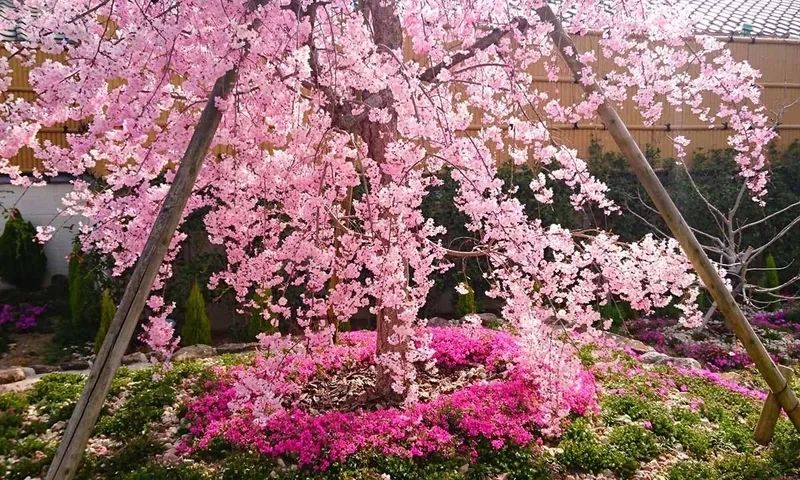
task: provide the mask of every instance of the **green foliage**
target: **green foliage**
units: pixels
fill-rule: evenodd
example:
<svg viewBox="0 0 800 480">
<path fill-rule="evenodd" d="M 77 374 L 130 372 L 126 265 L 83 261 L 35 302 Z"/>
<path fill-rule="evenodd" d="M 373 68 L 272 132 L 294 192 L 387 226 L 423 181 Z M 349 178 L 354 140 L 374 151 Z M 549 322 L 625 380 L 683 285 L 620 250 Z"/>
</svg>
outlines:
<svg viewBox="0 0 800 480">
<path fill-rule="evenodd" d="M 149 385 L 145 383 L 132 386 L 130 390 L 130 397 L 120 409 L 112 416 L 102 417 L 98 423 L 97 431 L 114 438 L 124 439 L 136 437 L 145 433 L 151 424 L 161 418 L 165 407 L 170 405 L 175 401 L 176 393 L 174 385 L 161 381 Z"/>
<path fill-rule="evenodd" d="M 6 224 L 3 232 L 0 236 L 0 278 L 19 288 L 27 290 L 36 290 L 41 286 L 46 270 L 47 261 L 42 244 L 35 240 L 36 228 L 28 221 L 24 220 L 18 209 L 14 208 L 9 211 Z"/>
<path fill-rule="evenodd" d="M 610 470 L 622 478 L 630 478 L 638 468 L 638 462 L 629 456 L 606 443 L 601 442 L 595 433 L 590 430 L 588 423 L 583 419 L 578 419 L 568 427 L 563 440 L 559 445 L 562 450 L 556 456 L 556 461 L 570 470 L 581 470 L 593 473 L 599 473 L 606 469 Z"/>
<path fill-rule="evenodd" d="M 122 476 L 121 480 L 208 480 L 212 478 L 205 470 L 198 466 L 194 465 L 163 465 L 151 463 L 139 469 Z"/>
<path fill-rule="evenodd" d="M 611 433 L 608 440 L 611 446 L 631 457 L 637 460 L 646 462 L 658 457 L 660 450 L 657 440 L 653 433 L 640 426 L 631 424 L 615 428 Z"/>
<path fill-rule="evenodd" d="M 477 308 L 475 300 L 475 292 L 466 279 L 462 284 L 466 286 L 467 294 L 459 294 L 456 306 L 456 317 L 461 318 L 466 315 L 477 313 Z"/>
<path fill-rule="evenodd" d="M 99 352 L 108 330 L 117 310 L 117 305 L 112 299 L 110 291 L 106 289 L 103 294 L 101 301 L 100 320 L 100 324 L 95 338 L 94 347 L 95 353 Z"/>
<path fill-rule="evenodd" d="M 223 464 L 218 474 L 219 480 L 261 480 L 270 478 L 274 468 L 273 462 L 266 457 L 257 454 L 245 453 L 237 453 L 228 457 Z"/>
<path fill-rule="evenodd" d="M 671 466 L 667 473 L 667 480 L 719 480 L 719 475 L 715 469 L 705 462 L 691 461 L 682 461 Z"/>
<path fill-rule="evenodd" d="M 780 284 L 776 262 L 774 257 L 772 253 L 768 252 L 765 257 L 764 273 L 764 277 L 762 282 L 762 286 L 766 288 L 777 288 Z"/>
<path fill-rule="evenodd" d="M 28 397 L 29 402 L 36 405 L 41 412 L 49 415 L 52 421 L 67 420 L 71 414 L 79 398 L 86 380 L 85 375 L 61 373 L 53 373 L 42 376 L 33 387 Z"/>
<path fill-rule="evenodd" d="M 603 417 L 608 423 L 616 417 L 626 415 L 632 420 L 636 421 L 646 419 L 651 411 L 651 404 L 644 399 L 633 395 L 624 394 L 616 396 L 608 396 L 602 399 L 601 404 Z"/>
<path fill-rule="evenodd" d="M 682 445 L 689 454 L 698 459 L 706 459 L 709 455 L 711 448 L 711 438 L 708 432 L 700 429 L 696 426 L 689 426 L 680 424 L 675 427 L 675 440 Z"/>
<path fill-rule="evenodd" d="M 468 469 L 466 479 L 485 480 L 497 478 L 506 473 L 509 480 L 543 480 L 551 478 L 550 457 L 536 453 L 532 448 L 509 444 L 497 450 L 487 443 L 479 449 L 479 459 Z M 459 465 L 455 464 L 448 467 L 453 471 L 458 472 Z M 441 475 L 430 478 L 446 478 Z"/>
<path fill-rule="evenodd" d="M 205 301 L 200 290 L 199 286 L 196 282 L 190 292 L 186 305 L 186 314 L 183 327 L 181 331 L 181 342 L 184 346 L 200 344 L 211 345 L 211 332 L 209 320 L 205 308 Z"/>
<path fill-rule="evenodd" d="M 800 475 L 800 436 L 790 423 L 784 420 L 777 424 L 772 446 L 773 447 L 772 458 L 778 468 L 786 475 Z"/>
<path fill-rule="evenodd" d="M 63 322 L 58 327 L 57 336 L 60 343 L 66 345 L 75 345 L 82 344 L 94 338 L 97 331 L 98 319 L 100 312 L 100 296 L 96 281 L 95 268 L 90 255 L 82 251 L 80 245 L 76 240 L 69 258 L 68 275 L 68 281 L 70 316 L 69 322 Z"/>
<path fill-rule="evenodd" d="M 760 283 L 763 288 L 768 289 L 772 289 L 772 293 L 776 294 L 780 293 L 776 290 L 780 285 L 779 270 L 772 252 L 767 252 L 764 262 L 764 269 L 763 276 Z M 774 310 L 778 308 L 779 304 L 776 302 L 771 302 L 769 305 L 769 309 Z M 764 300 L 768 302 L 773 298 L 768 294 L 764 294 Z"/>
<path fill-rule="evenodd" d="M 3 480 L 27 480 L 42 477 L 51 461 L 55 451 L 49 447 L 44 456 L 37 459 L 23 457 L 13 464 L 9 465 Z"/>
<path fill-rule="evenodd" d="M 272 295 L 271 289 L 265 289 L 264 295 L 254 294 L 254 302 L 259 306 L 252 310 L 248 318 L 247 337 L 247 341 L 255 341 L 258 335 L 262 333 L 272 334 L 277 330 L 273 325 L 271 320 L 273 317 L 272 313 L 268 310 L 267 306 Z"/>
<path fill-rule="evenodd" d="M 600 307 L 600 312 L 601 318 L 612 321 L 611 331 L 616 331 L 621 327 L 626 320 L 630 320 L 636 318 L 639 314 L 631 308 L 629 302 L 619 301 L 612 301 Z"/>
<path fill-rule="evenodd" d="M 773 468 L 765 459 L 749 454 L 732 453 L 714 461 L 714 465 L 719 475 L 719 480 L 740 480 L 744 479 L 753 480 L 767 480 L 772 479 L 775 473 Z"/>
<path fill-rule="evenodd" d="M 17 393 L 0 394 L 0 455 L 4 455 L 10 452 L 12 448 L 12 440 L 18 437 L 23 426 L 24 417 L 23 416 L 28 406 L 28 402 L 25 396 Z"/>
<path fill-rule="evenodd" d="M 174 404 L 181 384 L 186 382 L 198 389 L 198 393 L 206 381 L 211 379 L 213 374 L 208 368 L 193 362 L 179 363 L 164 374 L 159 381 L 152 381 L 152 371 L 148 369 L 138 370 L 119 380 L 126 387 L 128 394 L 128 399 L 114 414 L 101 416 L 97 426 L 97 432 L 121 440 L 136 438 L 149 432 L 150 427 L 161 418 L 166 407 Z"/>
<path fill-rule="evenodd" d="M 164 452 L 164 446 L 145 436 L 141 436 L 129 440 L 112 456 L 108 458 L 102 458 L 101 462 L 93 466 L 93 470 L 94 476 L 100 475 L 103 478 L 118 478 L 126 473 L 136 471 L 146 459 L 154 457 Z"/>
</svg>

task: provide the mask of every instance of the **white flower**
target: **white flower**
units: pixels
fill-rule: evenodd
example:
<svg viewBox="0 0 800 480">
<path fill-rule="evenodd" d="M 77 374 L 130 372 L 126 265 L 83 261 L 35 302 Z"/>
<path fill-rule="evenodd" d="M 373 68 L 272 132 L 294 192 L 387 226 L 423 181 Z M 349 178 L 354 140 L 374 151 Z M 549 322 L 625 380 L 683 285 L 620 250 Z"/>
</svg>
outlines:
<svg viewBox="0 0 800 480">
<path fill-rule="evenodd" d="M 469 292 L 469 287 L 464 282 L 460 282 L 455 288 L 456 292 L 460 294 L 461 295 L 467 295 Z"/>
</svg>

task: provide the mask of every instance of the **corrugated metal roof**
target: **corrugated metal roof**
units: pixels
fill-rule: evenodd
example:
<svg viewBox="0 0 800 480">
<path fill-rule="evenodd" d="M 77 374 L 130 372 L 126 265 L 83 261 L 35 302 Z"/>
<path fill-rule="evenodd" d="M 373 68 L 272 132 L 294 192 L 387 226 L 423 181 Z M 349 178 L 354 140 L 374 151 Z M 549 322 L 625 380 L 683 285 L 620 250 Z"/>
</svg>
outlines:
<svg viewBox="0 0 800 480">
<path fill-rule="evenodd" d="M 698 31 L 705 33 L 744 36 L 754 36 L 788 38 L 800 38 L 800 0 L 673 0 L 677 8 L 688 9 L 698 23 Z M 17 25 L 12 29 L 0 31 L 0 41 L 19 41 L 24 39 L 23 25 Z M 0 17 L 4 8 L 14 8 L 15 0 L 0 0 Z"/>
</svg>

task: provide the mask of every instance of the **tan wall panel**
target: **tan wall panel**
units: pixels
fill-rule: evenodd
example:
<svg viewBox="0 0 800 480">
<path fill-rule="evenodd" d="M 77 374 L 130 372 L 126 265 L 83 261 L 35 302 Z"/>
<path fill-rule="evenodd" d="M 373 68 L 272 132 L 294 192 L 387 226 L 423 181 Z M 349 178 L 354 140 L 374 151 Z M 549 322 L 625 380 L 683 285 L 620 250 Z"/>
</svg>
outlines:
<svg viewBox="0 0 800 480">
<path fill-rule="evenodd" d="M 765 84 L 762 99 L 771 115 L 778 110 L 783 110 L 780 130 L 781 138 L 775 143 L 779 149 L 800 138 L 800 43 L 760 43 L 727 43 L 734 57 L 740 60 L 746 60 L 762 71 L 762 80 Z M 691 140 L 690 150 L 698 148 L 709 149 L 727 147 L 727 137 L 730 132 L 719 130 L 696 130 L 701 123 L 697 117 L 688 110 L 677 112 L 665 102 L 665 114 L 660 124 L 646 129 L 634 101 L 627 99 L 620 107 L 620 115 L 642 146 L 649 144 L 661 149 L 662 155 L 666 157 L 673 156 L 675 152 L 664 126 L 668 123 L 672 126 L 670 135 L 683 135 Z M 577 131 L 569 126 L 554 129 L 553 137 L 586 155 L 592 138 L 599 138 L 606 150 L 616 150 L 608 133 L 598 129 L 586 128 L 582 125 Z M 563 104 L 571 104 L 580 100 L 582 93 L 580 86 L 568 81 L 561 81 L 557 83 L 536 82 L 533 87 L 549 94 L 551 98 L 560 98 Z M 11 59 L 14 70 L 10 93 L 33 101 L 33 94 L 27 81 L 27 70 L 15 59 Z M 601 58 L 598 35 L 575 38 L 579 51 L 595 50 L 598 54 L 597 70 L 602 73 L 614 68 L 613 62 Z M 40 164 L 28 149 L 11 160 L 25 171 L 29 171 Z M 47 129 L 41 136 L 60 145 L 66 145 L 66 135 L 61 124 Z M 546 76 L 543 66 L 540 62 L 530 68 L 529 72 L 539 78 Z M 80 122 L 69 121 L 66 126 L 68 132 L 79 132 Z M 476 111 L 473 127 L 480 128 L 480 113 Z M 409 44 L 405 44 L 404 53 L 407 57 L 413 56 Z M 37 58 L 41 63 L 47 57 L 39 52 Z M 715 106 L 713 99 L 707 98 L 706 106 Z M 567 78 L 565 68 L 562 77 Z M 0 54 L 8 54 L 0 50 Z"/>
</svg>

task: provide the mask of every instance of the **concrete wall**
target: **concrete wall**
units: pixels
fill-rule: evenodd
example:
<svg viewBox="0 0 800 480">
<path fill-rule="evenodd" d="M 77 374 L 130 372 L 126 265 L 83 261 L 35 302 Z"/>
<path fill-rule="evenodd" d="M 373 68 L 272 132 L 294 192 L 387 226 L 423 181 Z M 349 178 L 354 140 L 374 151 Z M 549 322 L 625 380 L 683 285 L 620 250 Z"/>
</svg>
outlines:
<svg viewBox="0 0 800 480">
<path fill-rule="evenodd" d="M 7 178 L 0 178 L 0 211 L 4 212 L 15 206 L 21 213 L 24 218 L 36 226 L 52 225 L 57 230 L 49 242 L 45 244 L 45 253 L 47 257 L 47 273 L 44 282 L 49 283 L 52 276 L 58 274 L 67 276 L 68 268 L 67 258 L 72 248 L 72 241 L 79 221 L 86 221 L 85 217 L 57 217 L 58 209 L 62 206 L 61 198 L 72 190 L 72 185 L 65 180 L 54 182 L 42 187 L 32 187 L 27 189 L 8 184 Z M 4 229 L 6 221 L 4 214 L 0 218 L 0 232 Z M 0 288 L 6 288 L 9 286 L 0 281 Z"/>
</svg>

